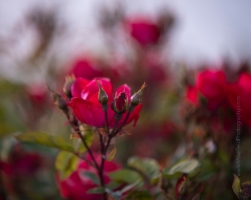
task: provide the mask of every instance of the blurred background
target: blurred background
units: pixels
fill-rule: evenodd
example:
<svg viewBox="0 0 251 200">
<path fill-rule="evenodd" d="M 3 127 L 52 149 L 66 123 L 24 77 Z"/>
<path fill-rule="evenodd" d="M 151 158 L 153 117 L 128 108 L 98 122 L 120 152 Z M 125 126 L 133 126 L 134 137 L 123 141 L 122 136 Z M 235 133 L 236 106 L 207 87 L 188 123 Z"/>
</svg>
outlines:
<svg viewBox="0 0 251 200">
<path fill-rule="evenodd" d="M 42 12 L 49 12 L 54 14 L 57 25 L 56 32 L 53 36 L 50 53 L 61 58 L 63 64 L 68 61 L 69 57 L 83 51 L 90 51 L 96 54 L 105 54 L 107 52 L 102 33 L 99 29 L 98 19 L 102 8 L 113 9 L 119 2 L 124 9 L 125 15 L 136 14 L 145 14 L 155 18 L 159 13 L 167 10 L 175 14 L 177 21 L 176 25 L 172 33 L 169 46 L 165 53 L 166 55 L 176 61 L 182 60 L 194 64 L 205 61 L 216 62 L 225 57 L 237 62 L 241 59 L 249 57 L 251 52 L 250 41 L 251 43 L 251 26 L 249 22 L 250 17 L 250 1 L 237 2 L 233 0 L 216 1 L 195 1 L 191 2 L 164 0 L 159 0 L 154 2 L 148 1 L 140 1 L 136 2 L 126 1 L 121 2 L 113 0 L 99 1 L 76 1 L 72 2 L 66 1 L 45 1 L 41 2 L 33 0 L 25 1 L 18 1 L 12 0 L 8 1 L 0 0 L 0 18 L 1 58 L 1 73 L 9 77 L 16 78 L 16 73 L 17 64 L 14 60 L 20 60 L 26 58 L 38 46 L 39 34 L 29 18 L 32 11 L 38 9 Z"/>
<path fill-rule="evenodd" d="M 148 85 L 145 91 L 141 116 L 136 127 L 130 126 L 126 127 L 125 136 L 117 139 L 118 148 L 115 160 L 124 166 L 129 156 L 150 157 L 156 159 L 161 168 L 169 166 L 185 155 L 196 156 L 204 161 L 203 152 L 209 153 L 210 166 L 205 165 L 207 174 L 201 180 L 206 188 L 202 195 L 203 199 L 235 199 L 231 188 L 232 174 L 236 171 L 234 145 L 236 118 L 232 108 L 208 110 L 204 107 L 198 107 L 199 113 L 194 114 L 194 107 L 188 104 L 190 87 L 195 85 L 197 71 L 204 69 L 216 69 L 224 71 L 229 82 L 236 83 L 241 73 L 250 71 L 251 46 L 251 1 L 220 0 L 189 1 L 173 0 L 141 0 L 136 2 L 130 1 L 108 0 L 76 1 L 0 0 L 0 164 L 1 173 L 0 184 L 0 200 L 53 199 L 63 199 L 56 173 L 54 165 L 58 151 L 38 145 L 18 142 L 13 136 L 26 132 L 44 131 L 52 135 L 61 135 L 68 141 L 71 131 L 62 112 L 54 105 L 48 87 L 63 95 L 65 76 L 72 75 L 90 80 L 96 77 L 109 77 L 113 83 L 114 89 L 121 84 L 127 83 L 135 93 L 145 81 Z M 242 159 L 242 177 L 250 177 L 251 161 Z M 251 154 L 248 149 L 249 137 L 242 146 L 245 159 Z M 222 112 L 229 114 L 228 129 L 225 129 L 225 115 L 218 119 Z M 244 126 L 244 136 L 250 136 L 250 123 Z M 221 189 L 213 192 L 216 181 Z M 98 151 L 97 144 L 93 142 L 92 147 L 94 151 Z M 195 137 L 196 142 L 192 142 L 189 133 Z M 210 123 L 214 123 L 214 131 L 210 129 Z M 220 161 L 216 160 L 215 155 L 220 157 Z"/>
</svg>

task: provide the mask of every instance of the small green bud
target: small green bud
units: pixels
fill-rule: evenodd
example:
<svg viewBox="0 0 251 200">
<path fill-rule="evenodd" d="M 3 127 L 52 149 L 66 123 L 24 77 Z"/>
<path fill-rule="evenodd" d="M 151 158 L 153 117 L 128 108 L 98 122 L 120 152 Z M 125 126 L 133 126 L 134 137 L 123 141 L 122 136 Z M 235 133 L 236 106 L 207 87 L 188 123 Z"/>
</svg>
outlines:
<svg viewBox="0 0 251 200">
<path fill-rule="evenodd" d="M 127 111 L 128 107 L 128 103 L 126 93 L 122 92 L 118 95 L 118 96 L 114 98 L 114 102 L 112 104 L 112 108 L 116 113 L 121 114 L 125 113 Z"/>
<path fill-rule="evenodd" d="M 66 76 L 64 85 L 63 90 L 64 94 L 69 98 L 72 98 L 71 89 L 72 84 L 74 83 L 76 79 L 75 79 L 74 75 L 70 75 L 72 76 Z"/>
<path fill-rule="evenodd" d="M 131 106 L 135 107 L 135 106 L 139 105 L 142 101 L 143 91 L 144 89 L 147 85 L 144 83 L 141 87 L 139 91 L 134 94 L 131 98 Z"/>
<path fill-rule="evenodd" d="M 98 85 L 99 89 L 98 95 L 98 99 L 100 103 L 101 104 L 102 104 L 105 109 L 106 104 L 107 106 L 108 100 L 108 95 L 107 94 L 102 87 L 98 81 L 96 81 Z"/>
<path fill-rule="evenodd" d="M 69 112 L 68 111 L 67 103 L 66 102 L 62 97 L 61 95 L 52 90 L 48 87 L 49 90 L 52 94 L 53 100 L 55 105 L 57 105 L 59 109 L 60 109 L 65 113 Z"/>
</svg>

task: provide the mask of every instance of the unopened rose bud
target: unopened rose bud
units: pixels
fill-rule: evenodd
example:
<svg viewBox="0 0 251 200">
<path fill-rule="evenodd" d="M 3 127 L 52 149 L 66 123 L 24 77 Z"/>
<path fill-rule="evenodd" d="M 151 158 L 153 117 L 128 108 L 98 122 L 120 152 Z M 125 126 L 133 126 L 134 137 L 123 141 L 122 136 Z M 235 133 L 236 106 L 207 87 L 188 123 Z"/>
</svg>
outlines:
<svg viewBox="0 0 251 200">
<path fill-rule="evenodd" d="M 102 87 L 98 81 L 97 82 L 99 89 L 98 95 L 98 99 L 101 105 L 103 105 L 103 109 L 104 107 L 105 109 L 108 102 L 108 95 L 107 94 Z"/>
<path fill-rule="evenodd" d="M 112 103 L 112 108 L 116 113 L 121 114 L 125 113 L 126 112 L 128 108 L 128 104 L 127 97 L 125 92 L 122 92 L 118 95 L 120 96 L 115 97 L 114 100 L 113 105 Z"/>
<path fill-rule="evenodd" d="M 56 93 L 53 94 L 54 104 L 58 106 L 58 108 L 62 110 L 62 111 L 66 113 L 68 110 L 66 101 L 62 98 L 62 96 Z"/>
<path fill-rule="evenodd" d="M 75 82 L 75 78 L 74 75 L 70 75 L 72 76 L 68 76 L 66 77 L 63 89 L 64 94 L 69 98 L 72 98 L 71 89 L 72 84 Z"/>
<path fill-rule="evenodd" d="M 147 85 L 144 83 L 141 87 L 139 91 L 134 94 L 131 98 L 131 106 L 134 107 L 138 105 L 142 102 L 143 91 L 144 89 Z"/>
<path fill-rule="evenodd" d="M 55 105 L 57 105 L 59 109 L 60 109 L 65 113 L 69 112 L 68 111 L 67 104 L 65 100 L 63 99 L 61 95 L 52 90 L 48 87 L 49 90 L 52 94 L 53 100 Z"/>
</svg>

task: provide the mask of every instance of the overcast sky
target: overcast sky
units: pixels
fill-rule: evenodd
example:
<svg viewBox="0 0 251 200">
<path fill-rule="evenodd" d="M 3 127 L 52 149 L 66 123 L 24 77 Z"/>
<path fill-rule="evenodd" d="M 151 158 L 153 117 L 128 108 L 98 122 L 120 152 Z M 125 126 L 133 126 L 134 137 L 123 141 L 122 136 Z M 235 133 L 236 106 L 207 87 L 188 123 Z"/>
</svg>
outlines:
<svg viewBox="0 0 251 200">
<path fill-rule="evenodd" d="M 178 60 L 180 59 L 191 62 L 205 60 L 214 61 L 218 60 L 224 56 L 229 56 L 234 59 L 251 56 L 251 1 L 245 0 L 240 1 L 234 0 L 154 0 L 137 0 L 139 1 L 126 0 L 125 3 L 129 11 L 133 13 L 144 13 L 155 14 L 164 7 L 168 8 L 176 14 L 179 22 L 172 39 L 171 48 L 171 53 L 172 57 Z M 64 14 L 63 18 L 69 23 L 76 32 L 74 36 L 76 44 L 84 34 L 87 38 L 93 27 L 93 21 L 97 11 L 96 7 L 105 1 L 99 0 L 76 0 L 72 1 L 62 0 L 7 0 L 0 0 L 0 37 L 8 35 L 10 30 L 12 30 L 14 25 L 23 18 L 27 10 L 37 4 L 49 7 L 53 5 L 60 7 Z M 92 37 L 85 41 L 91 45 L 97 45 L 98 35 L 91 33 Z M 105 2 L 112 5 L 115 0 L 106 0 Z"/>
</svg>

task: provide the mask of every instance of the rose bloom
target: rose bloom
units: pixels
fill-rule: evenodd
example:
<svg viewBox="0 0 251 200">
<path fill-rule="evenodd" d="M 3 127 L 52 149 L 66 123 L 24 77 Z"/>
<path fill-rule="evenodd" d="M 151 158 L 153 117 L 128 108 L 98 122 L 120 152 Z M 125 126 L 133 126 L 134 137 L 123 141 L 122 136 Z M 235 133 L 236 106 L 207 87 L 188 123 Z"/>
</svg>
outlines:
<svg viewBox="0 0 251 200">
<path fill-rule="evenodd" d="M 137 18 L 130 20 L 127 21 L 127 26 L 130 36 L 136 40 L 140 45 L 145 46 L 157 44 L 161 36 L 161 34 L 160 27 L 149 19 L 140 17 L 142 18 Z"/>
<path fill-rule="evenodd" d="M 233 110 L 237 112 L 240 111 L 240 120 L 246 124 L 246 125 L 251 126 L 251 109 L 250 105 L 251 99 L 251 75 L 247 73 L 242 73 L 239 78 L 237 82 L 228 85 L 227 95 L 228 99 L 228 100 Z"/>
<path fill-rule="evenodd" d="M 83 175 L 83 172 L 90 172 L 95 173 L 97 177 L 98 177 L 96 169 L 92 166 L 90 166 L 87 162 L 83 160 L 79 160 L 78 167 L 67 179 L 60 181 L 57 175 L 56 180 L 57 180 L 60 190 L 61 194 L 64 198 L 72 200 L 101 200 L 103 199 L 102 195 L 98 194 L 88 194 L 87 192 L 88 190 L 93 188 L 98 187 L 93 181 Z M 106 161 L 104 165 L 104 179 L 106 185 L 110 180 L 106 174 L 115 170 L 119 169 L 119 166 L 115 163 Z M 99 164 L 101 160 L 101 157 L 96 155 L 95 156 Z"/>
<path fill-rule="evenodd" d="M 42 164 L 44 161 L 42 157 L 38 154 L 24 151 L 20 145 L 16 145 L 13 149 L 9 156 L 7 161 L 5 162 L 0 162 L 0 166 L 6 174 L 14 177 L 21 176 L 31 176 L 36 173 L 39 169 L 39 168 L 43 166 Z"/>
<path fill-rule="evenodd" d="M 115 91 L 115 96 L 113 100 L 112 91 L 112 85 L 110 80 L 106 78 L 96 78 L 91 81 L 81 78 L 77 78 L 71 89 L 73 98 L 71 100 L 68 104 L 72 109 L 75 116 L 82 122 L 91 126 L 99 127 L 103 127 L 106 125 L 104 111 L 98 99 L 99 88 L 97 82 L 98 81 L 108 96 L 108 121 L 109 127 L 114 127 L 116 123 L 115 122 L 115 113 L 112 108 L 112 103 L 116 102 L 116 106 L 118 110 L 122 110 L 126 105 L 126 100 L 130 105 L 131 98 L 131 94 L 130 87 L 125 84 L 121 86 Z M 134 126 L 139 118 L 139 115 L 142 105 L 140 104 L 134 108 L 125 124 L 129 124 L 130 122 L 134 121 Z M 119 126 L 123 122 L 126 117 L 128 110 L 122 116 L 122 117 L 118 123 Z"/>
<path fill-rule="evenodd" d="M 83 57 L 85 58 L 80 58 L 75 60 L 72 65 L 70 72 L 67 74 L 72 74 L 76 77 L 80 77 L 85 78 L 89 80 L 90 80 L 96 77 L 100 77 L 104 76 L 104 73 L 99 69 L 98 68 L 97 64 L 94 60 L 90 58 L 87 58 Z"/>
<path fill-rule="evenodd" d="M 188 86 L 186 93 L 186 96 L 189 101 L 196 105 L 198 105 L 198 99 L 199 95 L 202 95 L 207 101 L 207 107 L 211 110 L 218 108 L 226 99 L 226 85 L 227 87 L 226 78 L 224 72 L 220 70 L 216 71 L 217 70 L 205 70 L 205 71 L 198 73 L 196 77 L 196 81 L 195 86 Z"/>
</svg>

